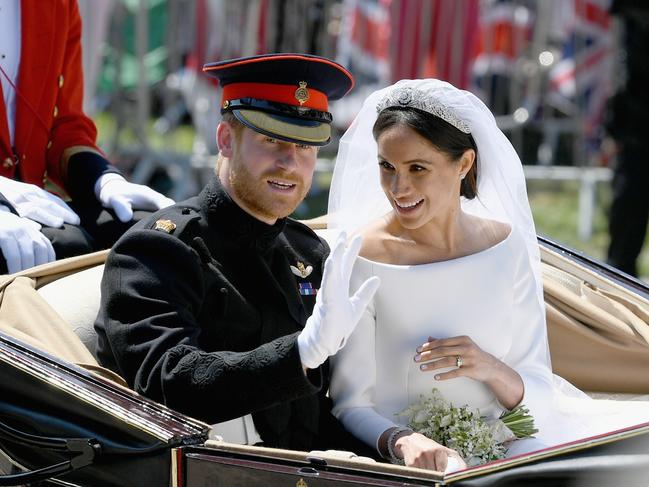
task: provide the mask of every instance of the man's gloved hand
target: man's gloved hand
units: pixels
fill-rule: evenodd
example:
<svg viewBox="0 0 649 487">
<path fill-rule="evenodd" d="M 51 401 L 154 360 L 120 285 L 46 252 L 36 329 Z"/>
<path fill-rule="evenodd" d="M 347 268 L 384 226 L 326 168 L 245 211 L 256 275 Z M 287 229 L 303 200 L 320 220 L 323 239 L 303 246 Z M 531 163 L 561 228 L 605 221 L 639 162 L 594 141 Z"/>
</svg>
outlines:
<svg viewBox="0 0 649 487">
<path fill-rule="evenodd" d="M 6 206 L 0 204 L 0 248 L 6 261 L 8 272 L 12 273 L 55 260 L 55 252 L 50 242 L 40 231 L 41 225 L 32 220 L 20 217 L 10 212 Z"/>
<path fill-rule="evenodd" d="M 59 228 L 65 223 L 76 225 L 80 223 L 79 217 L 61 198 L 42 189 L 34 185 L 21 182 L 5 177 L 0 177 L 0 192 L 13 207 L 20 216 L 34 221 L 50 227 Z"/>
<path fill-rule="evenodd" d="M 360 249 L 362 238 L 357 235 L 347 247 L 344 231 L 339 237 L 331 253 L 325 263 L 323 277 L 312 315 L 308 319 L 297 340 L 301 360 L 304 367 L 313 369 L 318 367 L 329 357 L 342 348 L 346 340 L 355 328 L 368 304 L 379 287 L 380 281 L 378 277 L 371 277 L 364 282 L 353 296 L 349 296 L 350 278 L 354 263 Z"/>
<path fill-rule="evenodd" d="M 95 185 L 95 193 L 102 206 L 113 209 L 121 222 L 129 222 L 133 217 L 133 210 L 137 209 L 144 210 L 157 210 L 174 204 L 173 200 L 161 194 L 146 186 L 128 182 L 120 175 L 113 173 L 108 173 L 99 177 Z"/>
</svg>

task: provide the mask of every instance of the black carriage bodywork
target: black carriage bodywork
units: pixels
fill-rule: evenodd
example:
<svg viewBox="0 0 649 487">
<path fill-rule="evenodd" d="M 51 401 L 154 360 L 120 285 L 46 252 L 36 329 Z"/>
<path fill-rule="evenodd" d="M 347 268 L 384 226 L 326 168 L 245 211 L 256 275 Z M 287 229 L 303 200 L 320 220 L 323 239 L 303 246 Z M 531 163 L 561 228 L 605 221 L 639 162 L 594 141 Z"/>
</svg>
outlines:
<svg viewBox="0 0 649 487">
<path fill-rule="evenodd" d="M 0 485 L 18 485 L 37 480 L 44 481 L 44 485 L 119 486 L 286 486 L 307 487 L 330 486 L 425 486 L 444 485 L 463 486 L 564 485 L 568 486 L 649 485 L 649 424 L 643 425 L 497 462 L 444 476 L 440 473 L 338 457 L 320 452 L 309 453 L 286 451 L 207 440 L 209 426 L 184 416 L 72 364 L 57 359 L 0 333 L 0 471 Z M 541 247 L 644 298 L 649 300 L 649 286 L 612 268 L 547 239 L 539 238 Z M 43 470 L 34 478 L 33 470 Z"/>
<path fill-rule="evenodd" d="M 141 397 L 136 393 L 70 364 L 65 363 L 6 336 L 0 334 L 0 376 L 2 380 L 0 396 L 0 448 L 13 463 L 22 467 L 14 470 L 13 476 L 0 477 L 0 485 L 16 485 L 60 476 L 69 482 L 80 485 L 167 485 L 172 458 L 169 453 L 172 448 L 192 444 L 202 444 L 207 438 L 208 426 Z"/>
</svg>

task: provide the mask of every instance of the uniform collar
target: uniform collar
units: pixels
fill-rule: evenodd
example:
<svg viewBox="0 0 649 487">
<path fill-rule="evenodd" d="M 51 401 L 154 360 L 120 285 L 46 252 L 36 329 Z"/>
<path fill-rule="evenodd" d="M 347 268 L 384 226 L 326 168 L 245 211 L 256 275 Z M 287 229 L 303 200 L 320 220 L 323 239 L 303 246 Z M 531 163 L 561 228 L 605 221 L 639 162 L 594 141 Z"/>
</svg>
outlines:
<svg viewBox="0 0 649 487">
<path fill-rule="evenodd" d="M 237 245 L 263 252 L 269 249 L 275 242 L 280 233 L 284 230 L 286 223 L 286 218 L 279 219 L 272 225 L 262 222 L 245 211 L 234 201 L 226 191 L 216 175 L 207 185 L 201 193 L 203 208 L 207 215 L 208 223 L 211 228 L 230 236 Z"/>
</svg>

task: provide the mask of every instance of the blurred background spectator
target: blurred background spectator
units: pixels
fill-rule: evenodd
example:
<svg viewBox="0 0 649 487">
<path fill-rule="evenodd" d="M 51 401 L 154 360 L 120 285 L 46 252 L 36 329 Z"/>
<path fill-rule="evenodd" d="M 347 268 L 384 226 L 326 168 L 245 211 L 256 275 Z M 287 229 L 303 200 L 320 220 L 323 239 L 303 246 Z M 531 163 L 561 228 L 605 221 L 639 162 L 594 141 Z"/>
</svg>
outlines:
<svg viewBox="0 0 649 487">
<path fill-rule="evenodd" d="M 368 92 L 402 78 L 437 77 L 477 93 L 497 115 L 497 121 L 522 156 L 538 232 L 605 260 L 609 241 L 607 217 L 611 200 L 612 167 L 623 167 L 627 152 L 643 153 L 624 144 L 619 154 L 604 129 L 607 102 L 620 83 L 621 57 L 642 56 L 646 43 L 624 44 L 624 26 L 610 12 L 612 0 L 107 0 L 79 0 L 85 24 L 84 37 L 88 107 L 99 126 L 102 147 L 135 182 L 149 184 L 177 200 L 197 192 L 213 172 L 216 150 L 214 131 L 219 117 L 218 88 L 199 70 L 204 62 L 270 52 L 306 52 L 332 57 L 351 69 L 358 83 L 351 95 L 331 107 L 339 136 L 353 118 Z M 337 147 L 337 140 L 321 150 L 311 195 L 296 212 L 298 219 L 317 216 L 326 210 L 329 181 Z M 638 274 L 649 277 L 649 255 L 645 252 L 638 258 Z M 627 192 L 616 183 L 616 194 Z M 615 118 L 612 127 L 623 125 Z"/>
<path fill-rule="evenodd" d="M 619 47 L 624 55 L 620 87 L 611 101 L 611 117 L 608 124 L 609 131 L 618 144 L 618 155 L 614 173 L 613 186 L 613 199 L 610 212 L 610 233 L 611 239 L 608 251 L 608 263 L 632 275 L 637 275 L 636 262 L 644 243 L 649 215 L 649 193 L 646 186 L 649 181 L 649 108 L 649 64 L 646 57 L 646 49 L 649 44 L 649 3 L 625 0 L 613 0 L 612 12 L 621 17 L 623 24 L 623 41 Z"/>
</svg>

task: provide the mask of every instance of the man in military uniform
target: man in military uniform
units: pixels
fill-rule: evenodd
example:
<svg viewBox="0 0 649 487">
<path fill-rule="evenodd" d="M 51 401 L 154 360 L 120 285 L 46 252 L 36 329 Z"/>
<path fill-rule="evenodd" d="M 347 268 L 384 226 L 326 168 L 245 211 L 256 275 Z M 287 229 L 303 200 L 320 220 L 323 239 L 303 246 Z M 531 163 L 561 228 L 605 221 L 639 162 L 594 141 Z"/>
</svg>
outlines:
<svg viewBox="0 0 649 487">
<path fill-rule="evenodd" d="M 342 429 L 329 411 L 327 358 L 342 347 L 378 286 L 378 278 L 371 278 L 351 299 L 348 291 L 351 268 L 361 243 L 357 238 L 348 245 L 341 237 L 323 266 L 328 253 L 328 245 L 306 226 L 287 218 L 307 194 L 313 175 L 318 147 L 330 140 L 328 100 L 340 98 L 353 87 L 353 78 L 342 66 L 321 57 L 292 54 L 275 54 L 208 64 L 203 70 L 217 77 L 223 88 L 223 120 L 216 129 L 220 155 L 216 176 L 198 196 L 155 213 L 150 219 L 139 222 L 118 241 L 107 260 L 102 286 L 101 308 L 96 324 L 99 362 L 122 375 L 134 390 L 189 415 L 213 424 L 250 414 L 264 445 L 302 450 L 346 447 L 331 437 Z"/>
</svg>

